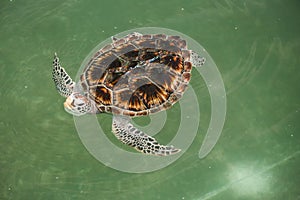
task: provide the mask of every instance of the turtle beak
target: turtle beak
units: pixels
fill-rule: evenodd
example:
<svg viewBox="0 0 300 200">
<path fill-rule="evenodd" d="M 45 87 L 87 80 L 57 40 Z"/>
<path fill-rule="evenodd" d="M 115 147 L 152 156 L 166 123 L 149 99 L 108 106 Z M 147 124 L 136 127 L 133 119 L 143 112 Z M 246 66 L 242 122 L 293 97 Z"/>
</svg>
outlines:
<svg viewBox="0 0 300 200">
<path fill-rule="evenodd" d="M 64 102 L 64 107 L 71 110 L 70 105 L 68 103 Z"/>
<path fill-rule="evenodd" d="M 64 104 L 64 109 L 69 113 L 73 115 L 74 114 L 72 109 L 69 103 L 70 102 L 65 101 Z"/>
<path fill-rule="evenodd" d="M 75 116 L 80 116 L 86 114 L 83 112 L 78 111 L 78 110 L 75 104 L 75 98 L 74 100 L 73 96 L 69 96 L 64 103 L 64 109 L 69 113 Z"/>
<path fill-rule="evenodd" d="M 74 100 L 72 100 L 72 99 L 68 97 L 64 103 L 64 107 L 67 112 L 73 115 L 79 116 L 77 115 L 80 115 L 75 112 L 74 112 L 73 108 L 74 106 L 73 102 L 74 104 Z"/>
<path fill-rule="evenodd" d="M 69 98 L 68 97 L 64 103 L 64 107 L 69 109 L 72 110 L 71 108 L 72 102 L 73 101 Z"/>
<path fill-rule="evenodd" d="M 87 103 L 89 103 L 86 97 L 78 93 L 79 94 L 76 93 L 72 94 L 65 100 L 64 105 L 65 110 L 69 113 L 76 116 L 80 116 L 85 114 L 90 111 L 86 109 L 88 108 L 86 104 Z"/>
</svg>

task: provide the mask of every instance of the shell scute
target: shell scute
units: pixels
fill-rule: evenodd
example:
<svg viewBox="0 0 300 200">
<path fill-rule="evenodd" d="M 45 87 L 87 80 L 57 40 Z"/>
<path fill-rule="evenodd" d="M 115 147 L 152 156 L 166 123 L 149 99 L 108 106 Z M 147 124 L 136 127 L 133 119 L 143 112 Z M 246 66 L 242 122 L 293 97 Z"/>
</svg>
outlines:
<svg viewBox="0 0 300 200">
<path fill-rule="evenodd" d="M 132 56 L 128 56 L 125 54 L 129 54 L 128 53 L 136 51 L 136 47 L 133 45 L 129 43 L 125 43 L 123 44 L 122 44 L 112 49 L 112 50 L 116 56 L 120 56 L 125 55 L 125 58 L 126 57 L 130 57 Z M 129 55 L 131 55 L 130 53 Z M 137 51 L 138 53 L 138 50 Z"/>
<path fill-rule="evenodd" d="M 170 40 L 172 41 L 167 40 L 163 40 L 159 39 L 161 40 L 157 40 L 156 44 L 157 48 L 159 48 L 163 50 L 165 50 L 169 52 L 173 52 L 177 54 L 181 54 L 181 48 L 177 47 L 174 41 Z"/>
<path fill-rule="evenodd" d="M 152 38 L 155 39 L 163 39 L 163 40 L 167 39 L 168 36 L 164 34 L 154 34 Z"/>
<path fill-rule="evenodd" d="M 188 61 L 185 61 L 184 64 L 184 71 L 186 72 L 190 72 L 192 68 L 192 63 Z"/>
<path fill-rule="evenodd" d="M 183 70 L 183 61 L 182 57 L 176 54 L 171 54 L 167 55 L 163 55 L 161 58 L 161 62 L 166 65 L 170 66 L 177 74 L 181 74 Z"/>
<path fill-rule="evenodd" d="M 173 73 L 167 70 L 163 70 L 163 68 L 158 66 L 159 67 L 154 67 L 148 70 L 147 75 L 151 81 L 170 93 L 175 91 L 179 84 L 178 77 Z"/>
<path fill-rule="evenodd" d="M 138 48 L 154 48 L 156 47 L 156 43 L 155 40 L 147 39 L 146 40 L 142 39 L 140 40 L 138 40 L 130 42 L 132 44 Z"/>
<path fill-rule="evenodd" d="M 183 53 L 181 54 L 184 60 L 186 61 L 190 61 L 191 51 L 189 50 L 182 50 L 181 52 Z"/>
<path fill-rule="evenodd" d="M 112 103 L 112 95 L 111 91 L 104 86 L 102 85 L 98 86 L 91 87 L 89 91 L 92 96 L 97 104 L 104 105 L 111 105 Z"/>
<path fill-rule="evenodd" d="M 141 111 L 147 109 L 144 103 L 139 96 L 139 94 L 137 93 L 133 93 L 130 97 L 129 101 L 128 102 L 128 109 L 134 111 Z"/>
</svg>

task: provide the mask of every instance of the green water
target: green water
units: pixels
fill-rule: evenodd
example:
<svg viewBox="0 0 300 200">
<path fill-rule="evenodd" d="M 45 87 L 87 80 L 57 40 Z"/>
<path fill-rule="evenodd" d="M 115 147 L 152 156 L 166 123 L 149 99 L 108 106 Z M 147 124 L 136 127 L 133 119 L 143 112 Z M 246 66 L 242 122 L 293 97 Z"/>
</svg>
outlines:
<svg viewBox="0 0 300 200">
<path fill-rule="evenodd" d="M 0 199 L 44 199 L 54 200 L 67 199 L 116 199 L 120 200 L 135 199 L 184 199 L 188 200 L 209 199 L 215 200 L 250 199 L 300 199 L 300 132 L 300 86 L 299 82 L 300 74 L 300 24 L 299 1 L 260 0 L 238 1 L 231 0 L 193 1 L 104 1 L 92 0 L 88 1 L 70 0 L 64 1 L 0 0 L 0 78 L 1 82 L 0 133 Z M 64 99 L 58 95 L 51 79 L 51 64 L 54 51 L 58 52 L 64 66 L 73 78 L 87 54 L 99 43 L 112 35 L 130 29 L 145 26 L 155 26 L 173 29 L 188 35 L 198 41 L 210 54 L 220 70 L 227 92 L 227 113 L 226 122 L 221 137 L 213 151 L 204 159 L 198 159 L 198 153 L 210 116 L 210 99 L 205 85 L 200 75 L 194 72 L 192 84 L 197 93 L 201 115 L 198 133 L 193 143 L 185 154 L 171 165 L 158 171 L 144 174 L 133 174 L 121 172 L 107 167 L 91 156 L 82 144 L 77 134 L 72 117 L 63 110 L 62 104 Z M 159 134 L 157 138 L 166 143 L 176 126 L 176 119 L 167 122 L 164 128 L 165 134 Z M 100 117 L 109 138 L 114 139 L 110 133 L 111 115 L 104 115 Z M 179 110 L 177 105 L 167 114 L 176 116 Z M 139 120 L 140 124 L 147 123 L 148 118 Z"/>
</svg>

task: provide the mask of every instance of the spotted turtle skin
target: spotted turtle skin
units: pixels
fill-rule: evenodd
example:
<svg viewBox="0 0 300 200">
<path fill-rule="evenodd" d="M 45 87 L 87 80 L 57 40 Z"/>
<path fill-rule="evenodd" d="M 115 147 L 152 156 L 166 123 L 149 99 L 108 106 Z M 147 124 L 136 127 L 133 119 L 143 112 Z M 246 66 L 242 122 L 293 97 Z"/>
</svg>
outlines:
<svg viewBox="0 0 300 200">
<path fill-rule="evenodd" d="M 105 46 L 95 53 L 86 66 L 80 78 L 80 83 L 86 96 L 94 101 L 98 113 L 106 112 L 121 115 L 125 115 L 133 117 L 152 114 L 169 108 L 178 101 L 186 90 L 191 77 L 192 62 L 191 61 L 191 50 L 188 50 L 186 41 L 179 36 L 173 36 L 162 34 L 148 34 L 132 33 L 122 38 L 112 38 L 113 42 Z"/>
</svg>

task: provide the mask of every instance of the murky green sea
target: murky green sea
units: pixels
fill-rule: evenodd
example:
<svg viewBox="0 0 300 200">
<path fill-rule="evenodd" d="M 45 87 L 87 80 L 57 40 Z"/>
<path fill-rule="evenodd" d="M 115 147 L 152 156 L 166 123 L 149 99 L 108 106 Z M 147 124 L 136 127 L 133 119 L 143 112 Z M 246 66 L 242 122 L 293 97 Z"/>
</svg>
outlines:
<svg viewBox="0 0 300 200">
<path fill-rule="evenodd" d="M 300 2 L 296 0 L 212 0 L 174 1 L 138 0 L 127 1 L 71 0 L 62 1 L 0 0 L 0 96 L 1 102 L 0 113 L 0 200 L 63 200 L 68 199 L 77 200 L 127 200 L 131 199 L 196 200 L 209 199 L 213 200 L 300 199 L 300 86 L 299 82 L 300 76 Z M 112 35 L 133 28 L 153 26 L 173 29 L 188 35 L 200 43 L 213 58 L 222 76 L 227 91 L 227 113 L 225 125 L 221 137 L 212 152 L 203 159 L 198 159 L 198 152 L 207 129 L 210 117 L 210 100 L 206 86 L 201 76 L 193 71 L 192 85 L 197 94 L 201 115 L 197 136 L 188 150 L 174 163 L 160 170 L 148 173 L 125 173 L 106 166 L 94 158 L 83 145 L 77 133 L 72 116 L 65 112 L 62 105 L 65 100 L 56 92 L 51 76 L 51 66 L 54 52 L 58 52 L 63 65 L 73 78 L 88 53 L 98 44 Z M 178 127 L 179 106 L 177 105 L 168 112 L 168 121 L 157 139 L 163 143 L 169 142 Z M 111 126 L 111 115 L 101 115 L 99 118 L 107 135 L 115 144 L 119 143 L 110 132 Z M 150 122 L 148 117 L 136 121 L 142 125 Z"/>
</svg>

